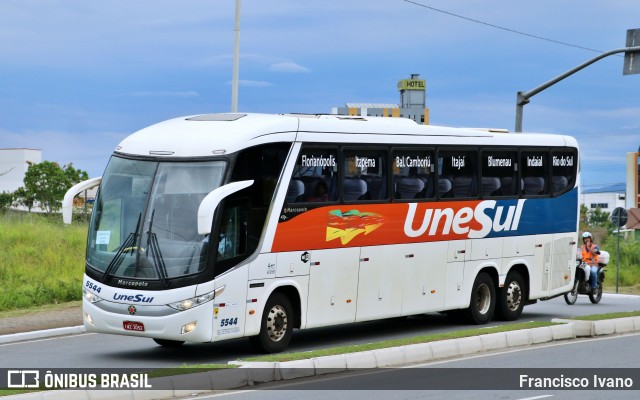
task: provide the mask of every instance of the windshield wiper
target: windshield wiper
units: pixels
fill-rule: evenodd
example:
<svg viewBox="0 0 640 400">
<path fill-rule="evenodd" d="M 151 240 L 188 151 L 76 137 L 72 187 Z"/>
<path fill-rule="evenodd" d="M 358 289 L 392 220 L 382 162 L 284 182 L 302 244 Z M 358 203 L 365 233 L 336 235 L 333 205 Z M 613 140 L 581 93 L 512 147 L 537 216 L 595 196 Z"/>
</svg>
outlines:
<svg viewBox="0 0 640 400">
<path fill-rule="evenodd" d="M 142 214 L 140 212 L 139 217 L 137 222 L 135 231 L 129 234 L 127 238 L 121 245 L 118 249 L 114 257 L 109 264 L 102 277 L 102 281 L 109 277 L 116 268 L 120 266 L 124 258 L 124 254 L 128 251 L 134 252 L 135 248 L 135 244 L 139 234 L 141 216 Z"/>
<path fill-rule="evenodd" d="M 153 265 L 159 278 L 163 283 L 165 287 L 169 287 L 169 282 L 167 274 L 167 271 L 157 238 L 156 234 L 152 230 L 153 223 L 155 214 L 155 209 L 154 209 L 150 220 L 149 227 L 147 234 L 147 246 L 149 250 L 147 254 L 147 259 L 150 252 L 153 260 Z"/>
</svg>

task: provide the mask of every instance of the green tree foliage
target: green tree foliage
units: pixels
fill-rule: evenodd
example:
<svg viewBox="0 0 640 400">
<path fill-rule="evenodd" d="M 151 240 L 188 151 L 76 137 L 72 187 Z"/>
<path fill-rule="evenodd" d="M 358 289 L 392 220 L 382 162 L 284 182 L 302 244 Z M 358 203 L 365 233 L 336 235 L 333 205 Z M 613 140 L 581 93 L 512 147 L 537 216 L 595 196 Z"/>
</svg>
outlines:
<svg viewBox="0 0 640 400">
<path fill-rule="evenodd" d="M 67 190 L 76 183 L 88 179 L 87 172 L 74 168 L 72 164 L 64 165 L 62 168 L 58 163 L 49 161 L 44 161 L 40 163 L 34 163 L 28 162 L 29 166 L 24 179 L 24 188 L 28 196 L 24 197 L 28 200 L 31 199 L 38 202 L 43 209 L 48 213 L 55 212 L 61 208 L 61 202 Z"/>
<path fill-rule="evenodd" d="M 5 192 L 1 192 L 0 195 L 0 212 L 4 211 L 10 207 L 13 201 L 13 194 L 11 193 Z"/>
<path fill-rule="evenodd" d="M 26 207 L 28 210 L 30 212 L 34 205 L 35 201 L 34 194 L 27 191 L 24 187 L 19 187 L 13 194 L 15 203 L 20 206 Z"/>
</svg>

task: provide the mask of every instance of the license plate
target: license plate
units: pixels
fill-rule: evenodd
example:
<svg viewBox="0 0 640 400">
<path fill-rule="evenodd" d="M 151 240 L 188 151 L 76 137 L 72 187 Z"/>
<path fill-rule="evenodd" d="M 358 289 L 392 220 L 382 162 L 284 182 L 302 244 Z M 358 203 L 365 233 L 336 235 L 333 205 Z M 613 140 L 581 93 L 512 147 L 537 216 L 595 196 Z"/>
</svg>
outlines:
<svg viewBox="0 0 640 400">
<path fill-rule="evenodd" d="M 125 330 L 133 331 L 137 331 L 141 332 L 145 330 L 144 328 L 144 324 L 139 322 L 129 321 L 123 321 L 123 326 Z"/>
</svg>

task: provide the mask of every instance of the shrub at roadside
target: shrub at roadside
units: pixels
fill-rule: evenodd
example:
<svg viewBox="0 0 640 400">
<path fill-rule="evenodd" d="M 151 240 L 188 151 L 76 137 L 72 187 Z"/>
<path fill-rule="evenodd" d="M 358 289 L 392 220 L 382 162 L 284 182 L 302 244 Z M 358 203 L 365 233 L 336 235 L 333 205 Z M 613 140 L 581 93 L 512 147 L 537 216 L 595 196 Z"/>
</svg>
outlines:
<svg viewBox="0 0 640 400">
<path fill-rule="evenodd" d="M 34 214 L 10 212 L 0 216 L 0 310 L 20 309 L 47 304 L 61 303 L 81 299 L 87 229 L 86 224 L 79 223 L 69 226 L 63 226 L 60 215 L 47 216 Z"/>
</svg>

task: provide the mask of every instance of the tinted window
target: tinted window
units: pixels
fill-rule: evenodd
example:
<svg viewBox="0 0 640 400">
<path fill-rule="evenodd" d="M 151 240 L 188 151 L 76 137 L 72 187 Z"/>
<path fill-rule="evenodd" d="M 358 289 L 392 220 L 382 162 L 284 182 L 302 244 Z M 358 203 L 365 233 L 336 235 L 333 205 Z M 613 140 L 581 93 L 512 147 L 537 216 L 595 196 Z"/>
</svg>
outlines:
<svg viewBox="0 0 640 400">
<path fill-rule="evenodd" d="M 521 187 L 521 185 L 517 178 L 517 155 L 515 151 L 486 150 L 481 153 L 481 162 L 482 174 L 480 186 L 480 193 L 483 197 L 504 196 L 511 196 L 518 195 Z"/>
<path fill-rule="evenodd" d="M 433 151 L 425 150 L 395 150 L 392 155 L 393 183 L 393 195 L 394 199 L 403 200 L 435 198 L 435 182 L 434 155 Z"/>
<path fill-rule="evenodd" d="M 371 200 L 383 200 L 388 198 L 387 189 L 386 162 L 387 152 L 380 150 L 367 150 L 349 149 L 344 152 L 343 169 L 343 178 L 342 193 L 344 201 Z"/>
<path fill-rule="evenodd" d="M 292 178 L 289 184 L 286 199 L 286 203 L 319 202 L 336 201 L 338 196 L 337 183 L 337 150 L 334 148 L 311 147 L 309 148 L 303 148 L 294 168 Z"/>
<path fill-rule="evenodd" d="M 573 186 L 575 179 L 577 163 L 577 157 L 575 151 L 554 151 L 552 154 L 552 178 L 551 185 L 553 194 L 560 194 L 568 190 Z"/>
<path fill-rule="evenodd" d="M 539 151 L 536 152 L 526 151 L 521 153 L 522 179 L 523 195 L 528 196 L 543 195 L 549 193 L 548 174 L 548 163 L 547 152 Z"/>
<path fill-rule="evenodd" d="M 440 197 L 446 197 L 464 198 L 475 197 L 478 192 L 477 178 L 476 152 L 460 150 L 458 151 L 440 151 L 438 154 L 438 159 L 440 175 L 439 187 Z M 444 191 L 450 187 L 450 191 Z"/>
</svg>

